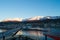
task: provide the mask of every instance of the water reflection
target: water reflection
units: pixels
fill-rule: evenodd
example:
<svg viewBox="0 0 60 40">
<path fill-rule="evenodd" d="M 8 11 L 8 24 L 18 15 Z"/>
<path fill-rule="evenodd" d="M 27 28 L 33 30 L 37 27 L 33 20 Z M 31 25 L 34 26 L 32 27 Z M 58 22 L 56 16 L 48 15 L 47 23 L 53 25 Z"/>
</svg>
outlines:
<svg viewBox="0 0 60 40">
<path fill-rule="evenodd" d="M 43 32 L 37 31 L 20 31 L 22 30 L 18 31 L 16 35 L 23 35 L 28 36 L 37 40 L 45 40 L 45 35 L 44 37 Z M 1 32 L 5 32 L 7 30 L 0 30 Z M 53 40 L 53 39 L 48 37 L 48 40 Z M 45 29 L 45 28 L 44 27 L 44 29 Z M 47 29 L 46 28 L 46 30 L 47 30 Z"/>
</svg>

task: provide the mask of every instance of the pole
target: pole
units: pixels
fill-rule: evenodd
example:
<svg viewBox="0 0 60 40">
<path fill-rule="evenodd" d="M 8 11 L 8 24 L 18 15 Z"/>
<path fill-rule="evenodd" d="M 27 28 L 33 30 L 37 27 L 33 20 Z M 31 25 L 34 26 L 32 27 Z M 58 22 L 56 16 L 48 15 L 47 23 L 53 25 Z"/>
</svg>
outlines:
<svg viewBox="0 0 60 40">
<path fill-rule="evenodd" d="M 5 36 L 3 36 L 3 40 L 5 40 Z"/>
<path fill-rule="evenodd" d="M 47 35 L 45 35 L 45 40 L 47 40 Z"/>
</svg>

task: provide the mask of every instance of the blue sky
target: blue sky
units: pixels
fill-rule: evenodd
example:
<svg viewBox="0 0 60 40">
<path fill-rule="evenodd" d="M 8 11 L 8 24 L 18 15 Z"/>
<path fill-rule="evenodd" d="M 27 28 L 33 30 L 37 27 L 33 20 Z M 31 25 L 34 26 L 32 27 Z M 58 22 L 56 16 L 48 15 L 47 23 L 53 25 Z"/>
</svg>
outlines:
<svg viewBox="0 0 60 40">
<path fill-rule="evenodd" d="M 60 16 L 60 0 L 0 0 L 0 20 L 2 20 L 6 18 L 22 18 L 20 17 L 24 18 L 27 18 L 35 16 Z"/>
</svg>

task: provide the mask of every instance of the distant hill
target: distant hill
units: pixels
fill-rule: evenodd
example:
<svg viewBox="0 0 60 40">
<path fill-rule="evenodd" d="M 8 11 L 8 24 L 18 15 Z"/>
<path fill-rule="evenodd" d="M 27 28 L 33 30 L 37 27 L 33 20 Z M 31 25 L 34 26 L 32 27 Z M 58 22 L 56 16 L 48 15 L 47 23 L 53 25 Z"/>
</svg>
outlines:
<svg viewBox="0 0 60 40">
<path fill-rule="evenodd" d="M 52 19 L 60 19 L 60 16 L 36 16 L 34 17 L 29 18 L 27 19 L 22 20 L 24 21 L 29 21 L 40 20 Z"/>
<path fill-rule="evenodd" d="M 18 18 L 8 18 L 1 21 L 0 22 L 19 22 L 26 21 L 30 21 L 41 20 L 52 19 L 60 19 L 60 16 L 34 16 L 36 17 L 26 18 L 28 19 Z"/>
<path fill-rule="evenodd" d="M 2 20 L 2 22 L 14 22 L 14 21 L 18 22 L 24 20 L 21 18 L 10 18 Z"/>
</svg>

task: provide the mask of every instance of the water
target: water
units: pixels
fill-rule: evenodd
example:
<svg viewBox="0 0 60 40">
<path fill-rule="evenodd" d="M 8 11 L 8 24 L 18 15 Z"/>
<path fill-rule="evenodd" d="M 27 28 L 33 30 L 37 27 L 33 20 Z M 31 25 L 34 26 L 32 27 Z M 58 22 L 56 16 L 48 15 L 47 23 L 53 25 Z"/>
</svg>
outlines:
<svg viewBox="0 0 60 40">
<path fill-rule="evenodd" d="M 35 31 L 27 31 L 29 32 L 25 31 L 21 31 L 23 32 L 23 35 L 30 36 L 32 37 L 30 38 L 36 38 L 36 40 L 45 40 L 45 37 L 42 32 L 38 31 L 37 32 Z M 0 33 L 2 32 L 6 32 L 5 31 L 0 29 Z M 47 37 L 48 40 L 54 40 L 51 38 Z"/>
</svg>

